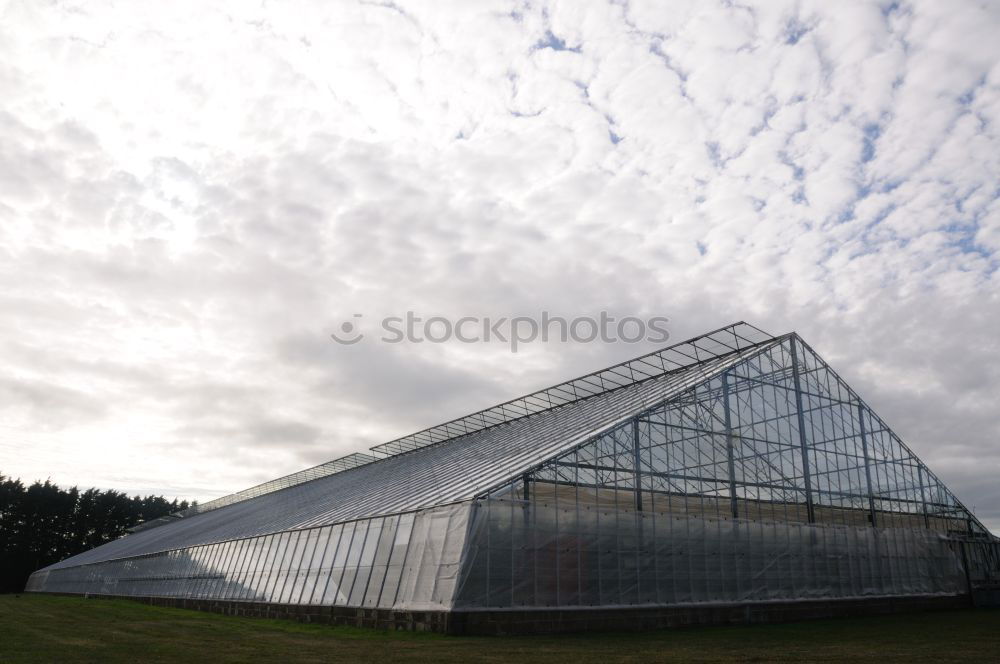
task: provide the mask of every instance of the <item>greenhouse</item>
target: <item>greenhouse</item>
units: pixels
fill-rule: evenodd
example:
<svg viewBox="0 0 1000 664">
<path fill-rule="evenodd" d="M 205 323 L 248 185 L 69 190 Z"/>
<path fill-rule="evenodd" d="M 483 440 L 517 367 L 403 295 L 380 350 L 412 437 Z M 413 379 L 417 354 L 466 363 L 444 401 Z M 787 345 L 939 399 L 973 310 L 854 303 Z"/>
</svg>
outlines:
<svg viewBox="0 0 1000 664">
<path fill-rule="evenodd" d="M 742 322 L 337 460 L 142 525 L 123 538 L 37 571 L 29 580 L 28 591 L 120 596 L 247 615 L 286 616 L 381 627 L 494 633 L 764 620 L 925 607 L 965 606 L 1000 574 L 998 541 L 876 414 L 796 333 L 773 336 Z"/>
</svg>

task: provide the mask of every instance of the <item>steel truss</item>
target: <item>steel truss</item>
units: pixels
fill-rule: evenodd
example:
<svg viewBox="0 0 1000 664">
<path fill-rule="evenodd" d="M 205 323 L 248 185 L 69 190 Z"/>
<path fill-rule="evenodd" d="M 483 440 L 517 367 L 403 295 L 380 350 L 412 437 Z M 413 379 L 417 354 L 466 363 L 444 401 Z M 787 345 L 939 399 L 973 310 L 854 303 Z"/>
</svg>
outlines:
<svg viewBox="0 0 1000 664">
<path fill-rule="evenodd" d="M 536 496 L 547 495 L 552 501 L 588 500 L 565 489 L 573 486 L 584 492 L 604 491 L 604 498 L 638 510 L 661 509 L 668 513 L 708 515 L 720 519 L 781 520 L 821 524 L 913 527 L 914 519 L 927 529 L 950 535 L 985 537 L 988 531 L 868 406 L 798 335 L 792 332 L 703 383 L 668 398 L 523 474 L 517 480 L 493 487 L 482 496 L 527 495 L 533 484 Z M 547 483 L 563 489 L 542 494 L 540 487 Z"/>
</svg>

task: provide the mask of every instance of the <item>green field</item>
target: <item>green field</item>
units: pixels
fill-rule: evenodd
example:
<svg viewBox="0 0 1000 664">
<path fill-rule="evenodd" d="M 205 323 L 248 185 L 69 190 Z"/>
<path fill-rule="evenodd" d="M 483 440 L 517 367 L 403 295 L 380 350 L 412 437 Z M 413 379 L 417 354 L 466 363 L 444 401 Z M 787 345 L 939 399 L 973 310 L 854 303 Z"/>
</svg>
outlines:
<svg viewBox="0 0 1000 664">
<path fill-rule="evenodd" d="M 0 595 L 0 662 L 156 662 L 160 661 L 211 662 L 428 661 L 432 662 L 507 661 L 585 662 L 714 661 L 892 661 L 923 662 L 1000 660 L 1000 610 L 944 612 L 773 625 L 692 629 L 636 634 L 595 634 L 537 637 L 449 637 L 430 634 L 396 633 L 227 616 L 149 606 L 123 600 L 90 600 L 66 597 Z"/>
</svg>

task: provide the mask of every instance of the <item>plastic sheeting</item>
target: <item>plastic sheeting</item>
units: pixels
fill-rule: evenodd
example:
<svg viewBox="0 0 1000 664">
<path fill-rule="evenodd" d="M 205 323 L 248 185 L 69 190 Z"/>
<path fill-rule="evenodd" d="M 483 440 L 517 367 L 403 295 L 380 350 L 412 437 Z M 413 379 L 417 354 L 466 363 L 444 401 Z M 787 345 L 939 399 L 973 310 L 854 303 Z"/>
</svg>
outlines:
<svg viewBox="0 0 1000 664">
<path fill-rule="evenodd" d="M 39 571 L 30 578 L 28 591 L 175 597 L 416 610 L 605 607 L 961 593 L 967 588 L 960 553 L 942 537 L 928 530 L 720 520 L 581 503 L 558 505 L 512 499 L 486 499 L 428 510 L 275 534 L 93 564 Z"/>
<path fill-rule="evenodd" d="M 938 534 L 923 530 L 721 520 L 582 505 L 558 506 L 522 500 L 491 499 L 478 502 L 471 526 L 467 566 L 454 604 L 457 609 L 671 605 L 705 602 L 735 602 L 958 593 L 966 590 L 961 560 Z"/>
<path fill-rule="evenodd" d="M 470 505 L 466 503 L 411 513 L 349 522 L 323 527 L 287 532 L 98 563 L 36 572 L 28 582 L 28 591 L 217 599 L 418 610 L 450 608 L 465 544 Z"/>
</svg>

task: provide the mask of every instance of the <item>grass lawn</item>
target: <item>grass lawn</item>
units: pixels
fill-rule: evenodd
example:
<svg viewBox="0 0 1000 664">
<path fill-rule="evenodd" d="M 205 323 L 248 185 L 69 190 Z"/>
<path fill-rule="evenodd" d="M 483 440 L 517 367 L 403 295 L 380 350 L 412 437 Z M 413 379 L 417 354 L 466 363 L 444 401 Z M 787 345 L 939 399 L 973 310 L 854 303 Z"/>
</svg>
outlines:
<svg viewBox="0 0 1000 664">
<path fill-rule="evenodd" d="M 449 637 L 430 634 L 396 633 L 248 618 L 237 618 L 186 610 L 154 607 L 123 600 L 91 600 L 69 597 L 0 595 L 0 662 L 155 662 L 160 661 L 213 662 L 426 661 L 437 662 L 502 661 L 529 662 L 584 662 L 715 661 L 903 661 L 907 662 L 1000 661 L 1000 610 L 958 611 L 772 625 L 675 630 L 636 634 L 591 634 L 536 637 Z"/>
</svg>

